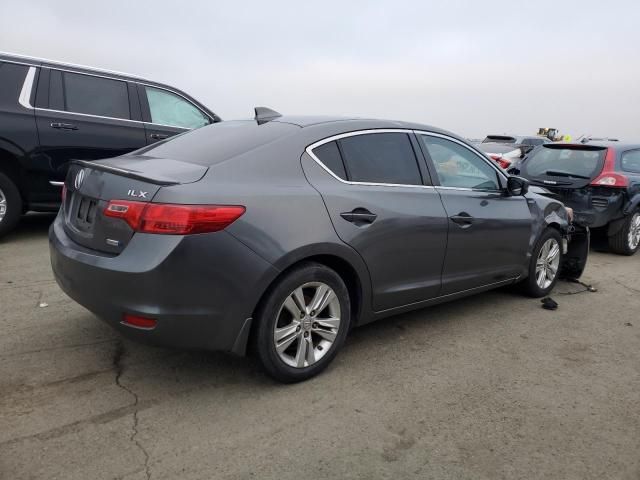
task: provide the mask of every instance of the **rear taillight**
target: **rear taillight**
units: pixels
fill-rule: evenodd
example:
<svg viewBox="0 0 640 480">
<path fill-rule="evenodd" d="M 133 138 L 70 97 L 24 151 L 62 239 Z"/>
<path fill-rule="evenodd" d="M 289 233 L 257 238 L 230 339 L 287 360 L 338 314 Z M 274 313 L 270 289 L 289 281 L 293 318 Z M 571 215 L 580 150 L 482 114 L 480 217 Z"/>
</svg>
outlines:
<svg viewBox="0 0 640 480">
<path fill-rule="evenodd" d="M 240 217 L 246 211 L 244 206 L 191 205 L 148 203 L 124 200 L 111 200 L 103 212 L 105 216 L 125 220 L 135 232 L 146 233 L 184 235 L 191 234 L 216 232 L 224 229 Z"/>
<path fill-rule="evenodd" d="M 493 155 L 489 155 L 491 159 L 493 159 L 501 168 L 506 169 L 510 166 L 512 162 L 509 160 L 500 155 L 495 155 L 491 154 Z"/>
<path fill-rule="evenodd" d="M 594 179 L 591 183 L 592 186 L 606 186 L 620 188 L 625 188 L 629 186 L 629 180 L 627 176 L 616 172 L 615 161 L 615 150 L 612 148 L 608 148 L 605 158 L 603 169 L 599 176 Z"/>
</svg>

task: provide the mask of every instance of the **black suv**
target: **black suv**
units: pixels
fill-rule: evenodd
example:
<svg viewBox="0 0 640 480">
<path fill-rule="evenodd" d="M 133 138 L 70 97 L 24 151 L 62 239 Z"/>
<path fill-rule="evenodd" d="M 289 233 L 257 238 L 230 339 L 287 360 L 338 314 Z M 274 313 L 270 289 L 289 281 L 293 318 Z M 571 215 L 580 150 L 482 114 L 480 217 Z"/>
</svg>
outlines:
<svg viewBox="0 0 640 480">
<path fill-rule="evenodd" d="M 507 171 L 527 178 L 534 185 L 542 186 L 556 194 L 562 202 L 574 209 L 574 221 L 579 224 L 591 227 L 595 234 L 606 235 L 611 250 L 622 255 L 632 255 L 638 250 L 640 243 L 640 144 L 625 144 L 618 142 L 590 142 L 585 144 L 553 143 L 541 145 Z"/>
<path fill-rule="evenodd" d="M 219 117 L 184 92 L 169 86 L 119 73 L 8 54 L 0 54 L 0 236 L 11 230 L 17 223 L 21 214 L 27 211 L 56 211 L 59 207 L 62 187 L 67 171 L 69 161 L 73 159 L 94 160 L 120 155 L 182 132 L 220 121 Z"/>
</svg>

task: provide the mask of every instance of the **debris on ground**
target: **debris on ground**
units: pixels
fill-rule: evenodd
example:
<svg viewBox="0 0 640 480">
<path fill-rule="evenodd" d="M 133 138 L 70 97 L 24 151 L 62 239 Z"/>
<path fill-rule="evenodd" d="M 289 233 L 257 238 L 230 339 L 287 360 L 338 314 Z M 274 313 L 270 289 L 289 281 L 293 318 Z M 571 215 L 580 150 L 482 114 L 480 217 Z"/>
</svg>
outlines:
<svg viewBox="0 0 640 480">
<path fill-rule="evenodd" d="M 549 310 L 556 310 L 558 307 L 558 303 L 555 301 L 550 297 L 546 297 L 541 300 L 542 306 L 542 308 Z"/>
</svg>

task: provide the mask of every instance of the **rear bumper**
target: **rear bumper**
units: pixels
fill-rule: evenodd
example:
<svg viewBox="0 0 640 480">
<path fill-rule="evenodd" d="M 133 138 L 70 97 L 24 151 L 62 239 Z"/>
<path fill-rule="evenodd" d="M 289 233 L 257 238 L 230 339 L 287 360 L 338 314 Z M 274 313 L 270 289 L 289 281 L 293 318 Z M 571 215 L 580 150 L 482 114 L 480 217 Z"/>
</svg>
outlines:
<svg viewBox="0 0 640 480">
<path fill-rule="evenodd" d="M 589 210 L 578 210 L 574 209 L 574 223 L 587 227 L 596 228 L 605 226 L 611 222 L 622 217 L 623 215 L 620 207 L 616 206 L 600 210 L 593 209 Z M 572 205 L 568 204 L 566 205 L 570 206 Z"/>
<path fill-rule="evenodd" d="M 278 272 L 275 268 L 226 232 L 188 236 L 154 235 L 136 234 L 122 253 L 117 256 L 110 256 L 85 249 L 71 240 L 64 231 L 59 215 L 49 230 L 51 263 L 55 279 L 65 293 L 117 330 L 131 339 L 156 345 L 183 348 L 244 352 L 244 345 L 238 346 L 237 340 L 246 333 L 243 328 L 265 289 Z M 123 324 L 122 317 L 126 313 L 157 319 L 157 326 L 151 330 L 140 329 Z"/>
</svg>

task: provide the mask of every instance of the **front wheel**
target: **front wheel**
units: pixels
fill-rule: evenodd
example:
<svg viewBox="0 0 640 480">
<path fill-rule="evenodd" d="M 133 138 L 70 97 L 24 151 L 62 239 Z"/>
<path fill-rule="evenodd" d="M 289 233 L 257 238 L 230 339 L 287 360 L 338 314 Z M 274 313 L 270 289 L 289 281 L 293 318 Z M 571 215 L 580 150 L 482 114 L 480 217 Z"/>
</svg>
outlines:
<svg viewBox="0 0 640 480">
<path fill-rule="evenodd" d="M 265 300 L 258 310 L 256 317 L 256 329 L 254 333 L 255 348 L 259 359 L 268 374 L 280 382 L 290 383 L 305 380 L 317 374 L 329 365 L 343 343 L 350 325 L 350 300 L 348 291 L 341 277 L 334 271 L 323 265 L 315 263 L 306 263 L 296 268 L 287 274 L 269 291 Z"/>
<path fill-rule="evenodd" d="M 561 264 L 562 256 L 562 238 L 559 232 L 553 228 L 549 228 L 542 233 L 534 249 L 529 267 L 529 274 L 527 279 L 523 283 L 524 291 L 529 295 L 536 298 L 548 295 L 554 287 L 557 281 L 559 269 Z"/>
<path fill-rule="evenodd" d="M 640 211 L 636 210 L 633 214 L 627 217 L 622 228 L 614 235 L 609 237 L 609 246 L 612 251 L 618 254 L 630 256 L 636 253 L 640 245 Z"/>
</svg>

